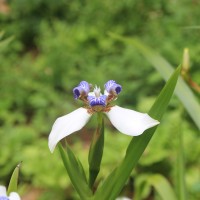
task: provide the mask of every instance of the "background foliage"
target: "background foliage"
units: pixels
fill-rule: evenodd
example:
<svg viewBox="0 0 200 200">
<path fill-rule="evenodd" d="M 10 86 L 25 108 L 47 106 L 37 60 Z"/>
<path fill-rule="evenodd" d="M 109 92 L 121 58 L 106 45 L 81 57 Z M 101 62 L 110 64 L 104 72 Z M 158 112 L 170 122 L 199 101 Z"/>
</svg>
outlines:
<svg viewBox="0 0 200 200">
<path fill-rule="evenodd" d="M 38 199 L 45 200 L 55 196 L 57 200 L 70 199 L 77 199 L 69 182 L 57 151 L 52 155 L 49 151 L 47 145 L 47 138 L 52 125 L 56 118 L 67 113 L 81 105 L 73 100 L 72 90 L 82 79 L 102 86 L 107 80 L 114 79 L 123 86 L 123 91 L 117 101 L 118 105 L 140 111 L 147 112 L 164 83 L 163 79 L 141 55 L 131 47 L 113 39 L 106 33 L 111 32 L 126 36 L 136 36 L 160 53 L 175 67 L 182 62 L 183 48 L 188 47 L 190 51 L 191 77 L 196 83 L 200 84 L 199 62 L 200 63 L 199 29 L 191 28 L 199 25 L 199 2 L 194 0 L 172 1 L 154 1 L 136 0 L 116 1 L 112 0 L 104 1 L 95 0 L 91 1 L 43 0 L 28 1 L 24 0 L 9 1 L 0 1 L 0 25 L 1 29 L 0 40 L 0 92 L 1 96 L 0 111 L 0 183 L 4 185 L 8 183 L 11 173 L 18 162 L 23 161 L 20 173 L 20 189 L 25 199 L 29 199 L 28 195 L 38 194 Z M 147 183 L 143 184 L 142 177 L 149 174 L 158 173 L 163 174 L 174 186 L 176 183 L 178 130 L 182 132 L 184 137 L 184 150 L 186 170 L 185 174 L 189 200 L 200 198 L 200 177 L 199 166 L 200 142 L 197 128 L 178 100 L 173 98 L 170 107 L 161 124 L 156 135 L 146 150 L 144 155 L 123 192 L 128 195 L 135 194 L 134 188 L 141 188 L 144 199 L 152 196 L 158 200 L 157 194 L 151 192 L 151 188 Z M 131 138 L 117 133 L 106 120 L 105 153 L 103 159 L 103 166 L 99 176 L 99 182 L 113 169 L 123 155 L 127 145 Z M 89 144 L 96 124 L 94 116 L 88 126 L 78 133 L 67 138 L 77 155 L 87 168 L 87 156 Z M 194 91 L 197 98 L 199 101 L 199 93 Z"/>
</svg>

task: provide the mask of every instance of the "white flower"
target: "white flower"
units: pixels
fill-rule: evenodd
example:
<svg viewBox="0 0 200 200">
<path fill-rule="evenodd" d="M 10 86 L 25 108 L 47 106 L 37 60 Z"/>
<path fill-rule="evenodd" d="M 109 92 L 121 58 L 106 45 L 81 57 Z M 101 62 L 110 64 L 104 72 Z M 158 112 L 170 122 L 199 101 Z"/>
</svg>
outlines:
<svg viewBox="0 0 200 200">
<path fill-rule="evenodd" d="M 12 192 L 8 195 L 10 196 L 7 196 L 6 189 L 6 187 L 0 185 L 0 200 L 20 200 L 20 199 L 19 195 L 15 192 Z"/>
<path fill-rule="evenodd" d="M 90 85 L 85 81 L 80 82 L 78 86 L 74 88 L 73 92 L 74 94 L 74 98 L 82 100 L 86 105 L 85 107 L 77 109 L 74 111 L 64 116 L 58 118 L 55 122 L 52 128 L 51 132 L 49 136 L 49 141 L 48 143 L 50 151 L 53 152 L 55 147 L 60 140 L 69 135 L 83 128 L 90 118 L 94 112 L 103 112 L 109 119 L 115 128 L 119 130 L 121 133 L 132 136 L 136 136 L 142 134 L 146 129 L 150 128 L 159 124 L 159 122 L 148 115 L 148 114 L 137 112 L 133 110 L 127 109 L 117 106 L 112 106 L 110 103 L 117 98 L 118 95 L 121 91 L 122 87 L 114 81 L 110 79 L 105 85 L 105 91 L 103 95 L 100 92 L 100 88 L 95 87 L 93 92 L 90 92 L 91 85 Z"/>
<path fill-rule="evenodd" d="M 132 200 L 130 198 L 124 197 L 120 197 L 115 200 Z"/>
</svg>

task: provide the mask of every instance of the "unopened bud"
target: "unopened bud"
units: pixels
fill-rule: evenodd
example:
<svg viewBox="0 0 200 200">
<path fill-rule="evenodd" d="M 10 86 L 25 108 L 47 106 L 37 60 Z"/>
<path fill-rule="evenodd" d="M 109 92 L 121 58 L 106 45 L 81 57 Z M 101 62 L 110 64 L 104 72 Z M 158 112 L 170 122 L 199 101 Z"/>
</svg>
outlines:
<svg viewBox="0 0 200 200">
<path fill-rule="evenodd" d="M 190 66 L 189 49 L 188 48 L 184 48 L 183 57 L 183 62 L 182 67 L 186 74 L 189 70 Z"/>
</svg>

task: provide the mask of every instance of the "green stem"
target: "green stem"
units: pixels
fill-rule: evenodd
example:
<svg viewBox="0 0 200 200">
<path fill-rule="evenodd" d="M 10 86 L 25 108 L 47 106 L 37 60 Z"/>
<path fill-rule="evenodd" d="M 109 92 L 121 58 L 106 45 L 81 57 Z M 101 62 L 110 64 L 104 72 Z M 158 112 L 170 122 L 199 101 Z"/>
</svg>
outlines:
<svg viewBox="0 0 200 200">
<path fill-rule="evenodd" d="M 104 124 L 103 115 L 100 111 L 98 114 L 98 124 L 97 129 L 93 137 L 93 139 L 90 148 L 88 160 L 89 162 L 89 184 L 90 188 L 93 188 L 94 183 L 100 170 L 100 167 L 103 154 L 104 142 Z"/>
</svg>

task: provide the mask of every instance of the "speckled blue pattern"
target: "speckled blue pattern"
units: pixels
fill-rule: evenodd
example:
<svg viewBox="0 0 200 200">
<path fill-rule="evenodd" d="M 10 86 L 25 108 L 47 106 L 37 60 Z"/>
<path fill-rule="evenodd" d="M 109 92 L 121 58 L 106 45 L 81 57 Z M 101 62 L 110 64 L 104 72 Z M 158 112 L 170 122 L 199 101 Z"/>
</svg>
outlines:
<svg viewBox="0 0 200 200">
<path fill-rule="evenodd" d="M 84 81 L 81 81 L 79 85 L 73 89 L 74 98 L 77 99 L 82 95 L 88 96 L 86 95 L 88 94 L 90 90 L 90 86 L 88 82 Z"/>
<path fill-rule="evenodd" d="M 104 86 L 106 91 L 109 93 L 113 93 L 117 95 L 121 92 L 122 88 L 121 85 L 117 84 L 114 80 L 109 80 Z"/>
<path fill-rule="evenodd" d="M 106 106 L 106 102 L 107 96 L 105 95 L 101 95 L 100 97 L 90 96 L 88 96 L 88 99 L 90 106 L 96 106 L 97 105 Z"/>
</svg>

